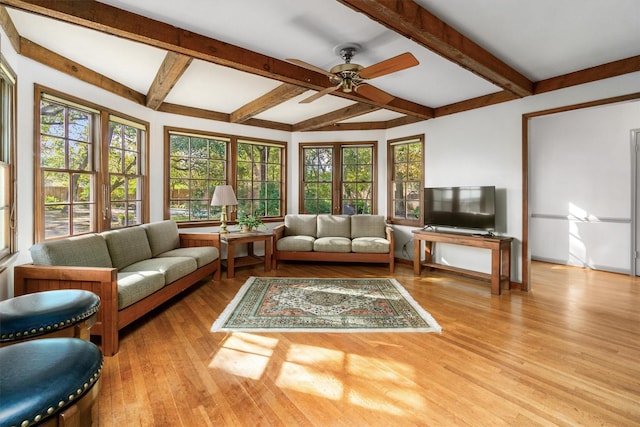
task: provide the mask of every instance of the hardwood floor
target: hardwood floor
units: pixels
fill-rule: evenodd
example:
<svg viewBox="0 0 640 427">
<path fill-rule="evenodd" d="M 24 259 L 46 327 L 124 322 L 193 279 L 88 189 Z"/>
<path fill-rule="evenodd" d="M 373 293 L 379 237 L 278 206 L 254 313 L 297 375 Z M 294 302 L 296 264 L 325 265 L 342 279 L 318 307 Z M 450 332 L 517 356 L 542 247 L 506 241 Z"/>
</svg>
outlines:
<svg viewBox="0 0 640 427">
<path fill-rule="evenodd" d="M 389 277 L 388 267 L 372 265 L 304 264 L 281 262 L 276 272 L 264 273 L 261 267 L 237 269 L 235 278 L 203 283 L 124 329 L 119 354 L 105 360 L 100 395 L 93 414 L 98 426 L 402 426 L 406 425 L 459 426 L 640 425 L 640 278 L 541 263 L 532 264 L 532 292 L 506 291 L 500 296 L 491 296 L 489 284 L 433 271 L 414 278 L 411 265 L 398 265 L 394 276 L 443 327 L 443 333 L 334 333 L 209 333 L 212 323 L 250 275 L 326 277 Z"/>
</svg>

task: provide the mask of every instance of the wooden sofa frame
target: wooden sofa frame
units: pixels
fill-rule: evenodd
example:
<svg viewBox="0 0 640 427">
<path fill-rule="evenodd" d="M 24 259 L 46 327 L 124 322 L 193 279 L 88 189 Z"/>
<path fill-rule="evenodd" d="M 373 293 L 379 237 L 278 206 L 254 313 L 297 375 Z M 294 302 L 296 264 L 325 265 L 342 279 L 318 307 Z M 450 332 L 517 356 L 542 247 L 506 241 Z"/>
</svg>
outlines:
<svg viewBox="0 0 640 427">
<path fill-rule="evenodd" d="M 101 337 L 102 352 L 106 356 L 111 356 L 118 352 L 119 344 L 118 331 L 206 277 L 213 274 L 215 282 L 221 279 L 220 255 L 216 260 L 165 286 L 161 289 L 139 301 L 121 310 L 118 310 L 117 281 L 117 268 L 51 266 L 44 266 L 29 264 L 14 267 L 14 295 L 19 296 L 24 294 L 57 289 L 82 289 L 92 291 L 100 297 L 101 301 L 97 320 L 89 333 Z M 180 247 L 216 246 L 220 252 L 220 239 L 218 233 L 180 233 Z"/>
<path fill-rule="evenodd" d="M 395 267 L 394 240 L 393 228 L 385 226 L 386 239 L 390 242 L 390 246 L 391 250 L 387 253 L 371 253 L 339 252 L 293 251 L 277 251 L 277 241 L 284 236 L 285 229 L 285 225 L 281 224 L 273 229 L 274 238 L 273 251 L 273 266 L 277 269 L 277 261 L 317 261 L 340 262 L 386 263 L 389 264 L 390 273 L 394 273 Z"/>
</svg>

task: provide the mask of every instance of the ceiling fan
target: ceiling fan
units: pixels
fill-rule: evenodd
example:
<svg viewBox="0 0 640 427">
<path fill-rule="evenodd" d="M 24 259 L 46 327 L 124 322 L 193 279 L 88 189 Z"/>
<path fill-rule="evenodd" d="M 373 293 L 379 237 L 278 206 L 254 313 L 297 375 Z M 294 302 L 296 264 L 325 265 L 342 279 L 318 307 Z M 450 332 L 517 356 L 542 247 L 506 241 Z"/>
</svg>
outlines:
<svg viewBox="0 0 640 427">
<path fill-rule="evenodd" d="M 386 104 L 393 100 L 394 96 L 367 83 L 366 80 L 371 79 L 406 69 L 420 64 L 416 58 L 408 52 L 366 67 L 351 62 L 352 58 L 361 48 L 360 44 L 352 43 L 345 43 L 334 48 L 334 52 L 343 59 L 345 63 L 334 66 L 328 71 L 297 59 L 287 59 L 287 61 L 313 71 L 319 72 L 328 76 L 330 81 L 334 86 L 326 88 L 303 100 L 299 103 L 309 103 L 323 96 L 338 90 L 348 93 L 354 91 L 365 97 L 382 104 Z"/>
</svg>

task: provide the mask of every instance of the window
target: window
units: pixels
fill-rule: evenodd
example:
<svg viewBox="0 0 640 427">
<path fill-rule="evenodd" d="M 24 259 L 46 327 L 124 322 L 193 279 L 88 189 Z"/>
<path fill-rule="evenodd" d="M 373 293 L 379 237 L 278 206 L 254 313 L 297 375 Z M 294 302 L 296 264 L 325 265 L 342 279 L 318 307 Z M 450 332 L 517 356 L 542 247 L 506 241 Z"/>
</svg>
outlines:
<svg viewBox="0 0 640 427">
<path fill-rule="evenodd" d="M 424 183 L 424 158 L 423 154 L 424 140 L 423 136 L 416 136 L 403 139 L 388 141 L 388 176 L 390 177 L 388 187 L 388 215 L 390 223 L 414 226 L 422 226 L 422 216 L 420 209 L 422 204 Z"/>
<path fill-rule="evenodd" d="M 0 259 L 4 258 L 15 251 L 15 214 L 16 150 L 15 125 L 16 97 L 16 78 L 14 73 L 0 56 Z"/>
<path fill-rule="evenodd" d="M 74 235 L 91 232 L 97 229 L 95 186 L 95 165 L 93 153 L 96 145 L 98 113 L 93 110 L 85 109 L 43 96 L 40 103 L 40 147 L 39 166 L 43 195 L 44 217 L 44 239 Z"/>
<path fill-rule="evenodd" d="M 168 211 L 164 216 L 185 223 L 212 223 L 220 220 L 221 206 L 210 206 L 214 190 L 217 185 L 232 185 L 238 200 L 237 211 L 258 216 L 262 218 L 283 218 L 285 209 L 285 153 L 286 144 L 281 142 L 247 139 L 236 136 L 213 134 L 181 129 L 166 128 L 168 179 L 167 187 Z M 237 213 L 231 213 L 229 219 L 233 221 Z"/>
<path fill-rule="evenodd" d="M 40 137 L 36 149 L 37 156 L 36 171 L 39 179 L 35 186 L 36 226 L 36 240 L 39 241 L 83 234 L 142 223 L 148 220 L 148 204 L 146 188 L 145 157 L 148 143 L 145 124 L 116 116 L 101 108 L 64 97 L 43 89 L 35 91 L 40 109 L 39 122 Z M 104 134 L 100 130 L 104 128 L 109 131 Z M 99 159 L 106 159 L 102 165 Z"/>
<path fill-rule="evenodd" d="M 301 162 L 302 167 L 300 191 L 300 209 L 301 213 L 318 214 L 372 214 L 376 212 L 375 182 L 376 148 L 376 143 L 322 143 L 320 144 L 301 144 Z"/>
<path fill-rule="evenodd" d="M 212 220 L 220 217 L 220 207 L 210 206 L 215 186 L 227 184 L 228 180 L 227 172 L 228 150 L 229 138 L 210 135 L 191 134 L 170 129 L 168 133 L 169 173 L 169 218 L 178 221 L 195 221 Z"/>
<path fill-rule="evenodd" d="M 144 144 L 146 140 L 146 128 L 137 123 L 112 115 L 109 121 L 109 144 L 108 165 L 110 197 L 109 215 L 111 219 L 110 228 L 120 228 L 142 223 L 144 179 L 142 163 Z"/>
<path fill-rule="evenodd" d="M 237 175 L 237 188 L 238 210 L 243 213 L 263 217 L 283 217 L 283 169 L 282 164 L 283 146 L 253 141 L 240 140 L 238 144 Z"/>
</svg>

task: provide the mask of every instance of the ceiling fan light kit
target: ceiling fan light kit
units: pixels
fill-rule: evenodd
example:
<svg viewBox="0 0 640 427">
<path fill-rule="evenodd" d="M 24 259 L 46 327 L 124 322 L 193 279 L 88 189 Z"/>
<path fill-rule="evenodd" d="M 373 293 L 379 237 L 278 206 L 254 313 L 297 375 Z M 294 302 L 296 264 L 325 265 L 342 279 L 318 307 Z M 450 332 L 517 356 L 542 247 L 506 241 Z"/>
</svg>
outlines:
<svg viewBox="0 0 640 427">
<path fill-rule="evenodd" d="M 294 59 L 288 59 L 288 61 L 308 69 L 320 72 L 328 76 L 332 86 L 318 92 L 310 97 L 304 99 L 299 103 L 308 103 L 337 90 L 341 90 L 346 93 L 356 92 L 365 97 L 381 104 L 387 104 L 395 97 L 368 84 L 366 80 L 403 70 L 419 64 L 416 58 L 408 52 L 366 67 L 350 62 L 356 53 L 361 50 L 361 45 L 354 43 L 345 43 L 334 47 L 334 53 L 340 56 L 344 62 L 333 67 L 328 71 L 324 70 L 300 60 Z"/>
</svg>

